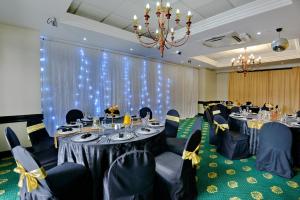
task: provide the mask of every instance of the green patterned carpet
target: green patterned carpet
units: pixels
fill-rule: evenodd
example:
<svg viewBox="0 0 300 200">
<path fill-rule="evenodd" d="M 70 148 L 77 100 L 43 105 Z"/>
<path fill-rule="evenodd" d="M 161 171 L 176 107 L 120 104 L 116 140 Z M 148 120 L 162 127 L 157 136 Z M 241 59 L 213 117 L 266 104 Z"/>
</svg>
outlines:
<svg viewBox="0 0 300 200">
<path fill-rule="evenodd" d="M 247 200 L 256 199 L 279 200 L 300 200 L 300 173 L 298 168 L 297 173 L 293 179 L 285 179 L 265 172 L 257 171 L 255 168 L 255 157 L 251 157 L 247 159 L 237 160 L 232 161 L 227 159 L 216 153 L 216 147 L 208 144 L 208 134 L 209 128 L 207 122 L 202 122 L 202 138 L 200 154 L 202 158 L 200 166 L 197 172 L 198 192 L 198 200 Z M 12 158 L 5 158 L 0 161 L 0 200 L 16 200 L 18 191 L 17 183 L 18 179 L 18 175 L 12 171 L 15 166 Z M 179 137 L 186 138 L 191 134 L 195 118 L 189 118 L 180 122 L 179 133 Z"/>
</svg>

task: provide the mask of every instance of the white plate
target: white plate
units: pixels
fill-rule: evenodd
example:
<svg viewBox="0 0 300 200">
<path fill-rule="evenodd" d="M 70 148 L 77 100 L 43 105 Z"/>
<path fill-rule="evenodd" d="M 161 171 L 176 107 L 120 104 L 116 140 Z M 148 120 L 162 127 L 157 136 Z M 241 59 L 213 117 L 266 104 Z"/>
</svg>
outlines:
<svg viewBox="0 0 300 200">
<path fill-rule="evenodd" d="M 292 122 L 291 125 L 296 127 L 300 127 L 300 123 L 299 125 L 298 122 Z"/>
<path fill-rule="evenodd" d="M 78 128 L 74 128 L 70 131 L 66 131 L 64 132 L 61 130 L 59 130 L 58 134 L 61 135 L 66 135 L 73 134 L 80 131 L 80 129 Z"/>
<path fill-rule="evenodd" d="M 134 134 L 130 133 L 124 133 L 123 137 L 121 138 L 120 139 L 119 134 L 115 134 L 110 137 L 112 139 L 110 140 L 116 141 L 120 141 L 129 140 L 133 138 L 134 136 Z"/>
<path fill-rule="evenodd" d="M 142 128 L 138 128 L 135 132 L 139 134 L 144 135 L 153 134 L 157 132 L 157 130 L 152 128 L 145 128 L 149 130 L 149 131 L 142 130 Z"/>
<path fill-rule="evenodd" d="M 82 135 L 87 134 L 85 133 L 81 134 L 80 134 L 72 137 L 71 140 L 75 142 L 87 142 L 95 140 L 99 138 L 99 135 L 95 134 L 91 134 L 91 136 L 86 138 L 81 138 Z"/>
<path fill-rule="evenodd" d="M 69 127 L 74 127 L 79 126 L 77 123 L 75 124 L 66 124 L 62 126 Z"/>
<path fill-rule="evenodd" d="M 150 127 L 155 127 L 153 128 L 158 127 L 163 127 L 165 125 L 163 123 L 159 122 L 159 124 L 155 125 L 151 123 L 153 122 L 151 122 L 147 125 Z"/>
<path fill-rule="evenodd" d="M 93 120 L 92 119 L 84 118 L 82 119 L 81 120 L 81 121 L 86 122 L 92 122 Z"/>
</svg>

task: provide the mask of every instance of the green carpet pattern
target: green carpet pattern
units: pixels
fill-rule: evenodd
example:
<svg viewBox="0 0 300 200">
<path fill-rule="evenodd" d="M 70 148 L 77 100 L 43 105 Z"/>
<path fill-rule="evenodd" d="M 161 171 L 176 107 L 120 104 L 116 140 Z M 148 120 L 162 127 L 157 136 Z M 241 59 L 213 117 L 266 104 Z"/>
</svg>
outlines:
<svg viewBox="0 0 300 200">
<path fill-rule="evenodd" d="M 12 157 L 8 157 L 0 160 L 0 199 L 3 200 L 14 200 L 18 199 L 18 193 L 19 189 L 17 185 L 18 179 L 19 176 L 13 170 L 16 166 L 13 158 Z"/>
<path fill-rule="evenodd" d="M 245 159 L 231 161 L 218 154 L 215 146 L 209 144 L 209 126 L 207 122 L 202 122 L 202 135 L 201 148 L 198 154 L 202 157 L 200 165 L 197 171 L 198 200 L 250 200 L 254 199 L 279 200 L 300 200 L 300 170 L 295 168 L 296 174 L 292 179 L 287 179 L 265 172 L 255 170 L 255 156 Z M 13 170 L 15 166 L 13 158 L 5 158 L 0 161 L 0 200 L 16 200 L 18 197 L 18 189 L 17 184 L 18 178 L 18 174 L 14 173 Z M 195 118 L 189 118 L 181 121 L 180 122 L 178 137 L 183 138 L 187 138 L 192 132 L 195 121 Z"/>
<path fill-rule="evenodd" d="M 197 175 L 198 199 L 205 200 L 249 200 L 253 199 L 282 200 L 300 200 L 300 174 L 299 169 L 295 169 L 297 175 L 291 179 L 287 179 L 276 176 L 266 172 L 256 170 L 255 165 L 255 155 L 247 159 L 235 160 L 231 160 L 227 159 L 216 152 L 216 147 L 209 144 L 209 127 L 208 123 L 203 121 L 202 126 L 202 135 L 201 148 L 198 154 L 202 157 L 200 165 L 197 171 Z M 180 137 L 183 136 L 188 136 L 192 129 L 191 130 L 192 125 L 188 125 L 188 123 L 193 123 L 193 119 L 186 119 L 188 120 L 181 123 Z"/>
</svg>

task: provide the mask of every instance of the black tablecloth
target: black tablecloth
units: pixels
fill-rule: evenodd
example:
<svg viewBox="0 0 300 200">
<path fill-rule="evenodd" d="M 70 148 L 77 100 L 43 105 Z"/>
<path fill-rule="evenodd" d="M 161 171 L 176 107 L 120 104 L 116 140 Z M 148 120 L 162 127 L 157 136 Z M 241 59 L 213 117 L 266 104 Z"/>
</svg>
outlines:
<svg viewBox="0 0 300 200">
<path fill-rule="evenodd" d="M 84 165 L 91 171 L 93 177 L 94 195 L 94 199 L 102 199 L 103 183 L 102 183 L 105 171 L 109 169 L 110 164 L 119 156 L 131 150 L 144 150 L 144 149 L 156 154 L 160 151 L 159 147 L 160 147 L 159 143 L 163 142 L 164 138 L 162 131 L 164 129 L 159 129 L 158 133 L 150 135 L 141 135 L 133 139 L 126 142 L 120 143 L 115 142 L 113 143 L 97 143 L 97 141 L 93 141 L 84 143 L 73 142 L 70 138 L 61 138 L 60 141 L 58 157 L 58 164 L 61 164 L 65 162 L 72 162 Z"/>
</svg>

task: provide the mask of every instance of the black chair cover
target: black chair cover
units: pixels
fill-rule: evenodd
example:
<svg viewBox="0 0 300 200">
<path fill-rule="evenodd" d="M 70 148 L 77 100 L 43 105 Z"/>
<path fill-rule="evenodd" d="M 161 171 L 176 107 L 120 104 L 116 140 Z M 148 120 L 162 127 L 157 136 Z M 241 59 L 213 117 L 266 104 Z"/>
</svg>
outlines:
<svg viewBox="0 0 300 200">
<path fill-rule="evenodd" d="M 228 129 L 224 130 L 224 131 L 219 128 L 217 134 L 218 139 L 217 152 L 218 152 L 225 157 L 233 160 L 238 159 L 246 158 L 249 157 L 249 136 L 228 130 Z M 226 120 L 220 115 L 215 115 L 214 120 L 219 124 L 227 124 Z M 215 132 L 217 127 L 218 126 L 215 126 Z"/>
<path fill-rule="evenodd" d="M 296 113 L 298 118 L 299 116 L 300 118 L 300 110 Z"/>
<path fill-rule="evenodd" d="M 56 166 L 57 165 L 57 161 L 58 151 L 55 147 L 54 144 L 54 138 L 50 137 L 44 125 L 42 120 L 38 118 L 36 118 L 28 121 L 27 122 L 27 132 L 29 136 L 34 151 L 33 153 L 45 169 L 50 169 Z"/>
<path fill-rule="evenodd" d="M 155 171 L 155 162 L 154 158 L 152 154 L 146 151 L 132 151 L 124 154 L 117 158 L 112 164 L 104 179 L 104 200 L 113 200 L 117 199 L 124 200 L 150 200 L 154 199 L 154 193 Z"/>
<path fill-rule="evenodd" d="M 213 129 L 214 124 L 213 121 L 213 117 L 212 112 L 210 108 L 207 108 L 204 113 L 204 117 L 207 122 L 209 123 L 209 144 L 213 145 L 217 145 L 218 141 L 218 139 L 214 131 L 214 127 Z"/>
<path fill-rule="evenodd" d="M 251 101 L 247 101 L 246 104 L 247 106 L 251 106 L 252 104 L 252 102 Z"/>
<path fill-rule="evenodd" d="M 195 177 L 196 175 L 196 169 L 192 165 L 191 160 L 183 160 L 182 157 L 171 152 L 165 152 L 155 157 L 156 165 L 156 171 L 158 175 L 158 181 L 156 185 L 156 194 L 158 194 L 157 199 L 162 199 L 166 200 L 173 199 L 171 200 L 184 199 L 195 199 L 197 195 L 197 190 Z M 187 151 L 193 152 L 201 142 L 201 130 L 197 130 L 192 134 L 190 136 L 186 144 L 185 149 Z M 198 154 L 198 150 L 194 153 Z"/>
<path fill-rule="evenodd" d="M 258 107 L 257 107 L 251 106 L 253 107 L 249 107 L 249 110 L 253 111 L 251 112 L 254 113 L 259 113 L 260 108 Z"/>
<path fill-rule="evenodd" d="M 292 134 L 289 128 L 281 123 L 275 122 L 271 122 L 263 125 L 260 131 L 259 140 L 260 142 L 256 157 L 256 167 L 258 170 L 267 171 L 286 178 L 292 178 L 294 174 L 292 169 L 293 161 L 291 153 L 293 139 L 292 141 Z"/>
<path fill-rule="evenodd" d="M 179 116 L 180 118 L 178 111 L 177 111 L 173 109 L 167 112 L 167 115 L 165 124 L 165 128 L 164 132 L 167 138 L 168 137 L 176 137 L 177 135 L 179 124 Z M 174 117 L 174 119 L 168 119 L 168 116 Z"/>
<path fill-rule="evenodd" d="M 28 121 L 27 122 L 27 132 L 29 136 L 34 151 L 37 152 L 45 150 L 47 150 L 50 148 L 54 148 L 54 139 L 50 137 L 41 119 L 36 118 Z"/>
<path fill-rule="evenodd" d="M 216 105 L 218 109 L 219 110 L 220 110 L 222 116 L 227 120 L 228 120 L 229 115 L 229 111 L 227 107 L 222 104 L 218 104 Z"/>
<path fill-rule="evenodd" d="M 152 113 L 151 109 L 147 107 L 144 107 L 139 110 L 139 114 L 141 118 L 145 118 L 148 112 L 150 113 L 150 119 L 152 119 Z"/>
<path fill-rule="evenodd" d="M 239 113 L 240 111 L 240 107 L 235 106 L 230 109 L 230 113 Z"/>
<path fill-rule="evenodd" d="M 270 111 L 270 110 L 267 106 L 266 108 L 266 104 L 264 104 L 262 108 L 261 106 L 261 110 L 263 110 Z"/>
<path fill-rule="evenodd" d="M 5 135 L 7 142 L 10 147 L 10 149 L 12 149 L 17 146 L 20 146 L 20 142 L 14 131 L 9 127 L 6 127 L 5 131 Z"/>
<path fill-rule="evenodd" d="M 25 200 L 68 200 L 70 199 L 75 200 L 80 200 L 85 199 L 90 200 L 92 192 L 91 187 L 92 182 L 90 172 L 83 166 L 78 164 L 72 163 L 65 163 L 46 172 L 47 174 L 46 179 L 38 179 L 38 188 L 30 192 L 27 191 L 26 178 L 24 179 L 23 186 L 20 191 L 20 199 Z M 12 149 L 15 160 L 19 162 L 24 168 L 28 172 L 41 168 L 41 164 L 37 161 L 35 157 L 30 154 L 26 149 L 20 146 L 18 146 Z"/>
<path fill-rule="evenodd" d="M 80 119 L 84 118 L 84 116 L 82 112 L 83 111 L 81 111 L 77 109 L 73 109 L 69 111 L 68 112 L 66 115 L 66 121 L 68 124 L 72 122 L 76 122 L 78 120 L 76 119 Z"/>
</svg>

